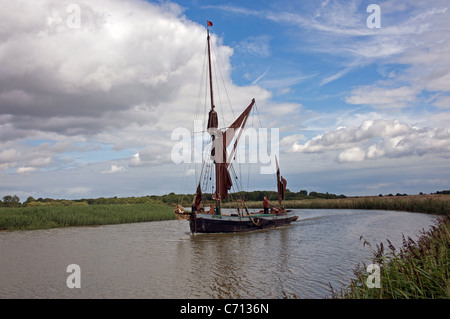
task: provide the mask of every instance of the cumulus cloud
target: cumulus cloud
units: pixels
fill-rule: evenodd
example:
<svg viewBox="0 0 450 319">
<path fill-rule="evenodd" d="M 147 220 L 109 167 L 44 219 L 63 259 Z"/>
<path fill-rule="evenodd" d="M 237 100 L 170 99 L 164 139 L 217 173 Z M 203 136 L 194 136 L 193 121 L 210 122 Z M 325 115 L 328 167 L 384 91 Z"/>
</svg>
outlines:
<svg viewBox="0 0 450 319">
<path fill-rule="evenodd" d="M 341 162 L 359 162 L 364 160 L 365 156 L 365 151 L 358 147 L 353 147 L 345 150 L 338 155 L 338 161 Z"/>
<path fill-rule="evenodd" d="M 171 148 L 164 145 L 153 144 L 141 150 L 137 153 L 130 159 L 129 164 L 131 167 L 146 166 L 158 165 L 162 164 L 171 163 L 172 161 L 170 154 Z"/>
<path fill-rule="evenodd" d="M 337 159 L 338 162 L 359 162 L 365 160 L 372 160 L 384 158 L 396 158 L 410 156 L 422 156 L 428 154 L 450 157 L 450 131 L 447 129 L 425 128 L 420 128 L 396 121 L 379 120 L 366 120 L 359 127 L 351 128 L 342 127 L 317 136 L 306 142 L 304 144 L 294 143 L 289 150 L 290 152 L 319 153 L 333 151 L 338 152 Z"/>
<path fill-rule="evenodd" d="M 16 171 L 17 173 L 32 172 L 40 168 L 48 167 L 50 165 L 55 161 L 59 161 L 58 156 L 68 151 L 72 151 L 78 149 L 70 142 L 56 142 L 52 143 L 48 142 L 43 142 L 36 146 L 24 143 L 19 143 L 15 144 L 11 143 L 5 143 L 5 149 L 0 152 L 0 170 L 6 170 L 18 167 Z"/>
<path fill-rule="evenodd" d="M 1 19 L 8 26 L 0 34 L 2 70 L 0 77 L 0 102 L 2 114 L 12 115 L 9 121 L 15 129 L 50 131 L 65 135 L 81 135 L 88 136 L 109 128 L 114 117 L 114 128 L 124 127 L 132 122 L 145 119 L 148 123 L 155 122 L 155 111 L 162 102 L 173 99 L 181 83 L 189 79 L 191 62 L 196 62 L 197 48 L 201 47 L 200 26 L 180 21 L 181 9 L 175 5 L 163 7 L 143 1 L 88 1 L 80 0 L 75 2 L 80 11 L 80 28 L 71 28 L 66 21 L 70 15 L 66 10 L 74 1 L 43 1 L 33 6 L 23 4 L 19 1 L 2 3 Z"/>
<path fill-rule="evenodd" d="M 170 159 L 170 132 L 177 127 L 191 127 L 191 120 L 198 101 L 198 85 L 204 63 L 204 52 L 206 36 L 205 27 L 184 18 L 182 7 L 172 3 L 154 3 L 142 0 L 56 1 L 44 0 L 39 2 L 9 1 L 0 0 L 2 28 L 0 28 L 0 62 L 2 66 L 0 77 L 0 170 L 24 167 L 41 168 L 64 163 L 56 158 L 65 151 L 44 142 L 72 144 L 71 152 L 83 152 L 82 144 L 103 148 L 106 143 L 116 150 L 130 149 L 140 151 L 129 162 L 129 166 L 143 166 L 167 163 Z M 231 48 L 221 45 L 219 37 L 211 35 L 214 51 L 221 61 L 221 70 L 232 104 L 242 108 L 255 96 L 262 108 L 271 94 L 258 87 L 240 88 L 231 83 L 229 58 L 233 52 Z M 80 20 L 72 19 L 78 9 Z"/>
</svg>

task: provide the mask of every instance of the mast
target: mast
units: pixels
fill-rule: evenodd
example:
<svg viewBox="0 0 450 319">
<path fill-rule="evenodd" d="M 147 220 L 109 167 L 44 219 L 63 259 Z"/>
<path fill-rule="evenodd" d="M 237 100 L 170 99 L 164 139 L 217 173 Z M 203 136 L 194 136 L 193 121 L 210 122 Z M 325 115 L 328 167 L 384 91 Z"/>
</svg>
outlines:
<svg viewBox="0 0 450 319">
<path fill-rule="evenodd" d="M 211 108 L 209 114 L 207 129 L 208 132 L 212 137 L 213 146 L 216 138 L 220 133 L 218 127 L 218 118 L 217 114 L 215 110 L 213 91 L 212 74 L 211 51 L 210 46 L 210 37 L 209 28 L 207 28 L 207 38 L 209 70 L 210 97 Z M 215 214 L 220 215 L 220 207 L 221 201 L 220 194 L 218 191 L 221 187 L 222 182 L 220 177 L 221 175 L 221 164 L 214 160 L 215 168 L 216 192 L 215 196 L 216 204 Z M 215 157 L 215 148 L 213 148 L 211 152 L 211 156 Z M 207 20 L 207 26 L 212 26 L 211 22 Z M 223 162 L 222 160 L 219 162 Z"/>
<path fill-rule="evenodd" d="M 216 183 L 215 188 L 215 192 L 213 197 L 216 201 L 215 214 L 220 215 L 221 213 L 221 201 L 227 198 L 228 191 L 231 189 L 232 184 L 232 180 L 229 172 L 228 167 L 235 152 L 241 135 L 250 113 L 255 103 L 255 99 L 252 99 L 251 103 L 235 121 L 223 133 L 218 127 L 218 118 L 214 103 L 212 76 L 212 70 L 209 29 L 207 29 L 208 58 L 209 66 L 210 97 L 211 103 L 211 107 L 208 120 L 207 129 L 212 138 L 212 146 L 211 155 L 214 161 L 215 169 L 215 179 Z M 235 134 L 238 129 L 241 129 L 237 137 L 230 155 L 227 159 L 227 148 L 231 142 Z M 212 23 L 208 21 L 208 26 L 212 26 Z"/>
<path fill-rule="evenodd" d="M 210 38 L 209 29 L 207 29 L 207 36 L 208 52 L 209 70 L 209 74 L 210 90 L 210 94 L 211 110 L 214 110 L 215 107 L 214 102 L 213 93 L 212 74 L 211 60 L 210 47 Z"/>
</svg>

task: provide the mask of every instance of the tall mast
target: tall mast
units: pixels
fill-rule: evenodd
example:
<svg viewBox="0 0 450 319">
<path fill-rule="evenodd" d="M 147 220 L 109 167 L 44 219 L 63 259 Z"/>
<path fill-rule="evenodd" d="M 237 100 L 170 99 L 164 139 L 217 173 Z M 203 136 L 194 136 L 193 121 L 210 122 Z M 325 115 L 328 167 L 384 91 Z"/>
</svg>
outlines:
<svg viewBox="0 0 450 319">
<path fill-rule="evenodd" d="M 215 108 L 214 101 L 213 93 L 212 72 L 211 54 L 210 43 L 210 39 L 209 28 L 207 28 L 207 37 L 208 51 L 209 73 L 210 91 L 210 95 L 211 109 L 209 113 L 209 117 L 207 126 L 207 130 L 212 137 L 213 146 L 216 135 L 222 133 L 218 131 L 218 118 L 217 114 L 214 109 Z M 221 188 L 222 179 L 221 181 L 221 170 L 220 166 L 224 164 L 215 161 L 215 169 L 216 191 L 216 211 L 215 213 L 220 215 L 220 208 L 221 200 L 219 191 Z M 218 151 L 213 149 L 211 155 L 214 157 Z M 208 21 L 208 26 L 211 26 L 213 24 Z M 220 142 L 221 140 L 220 138 L 215 142 Z"/>
<path fill-rule="evenodd" d="M 223 132 L 218 127 L 218 118 L 214 103 L 213 95 L 212 72 L 210 41 L 209 27 L 207 30 L 208 57 L 209 67 L 210 95 L 211 103 L 211 107 L 208 120 L 207 129 L 212 138 L 212 143 L 211 156 L 214 160 L 215 172 L 215 180 L 216 184 L 215 189 L 215 197 L 216 205 L 215 214 L 221 215 L 221 201 L 227 198 L 227 193 L 231 188 L 233 183 L 229 172 L 228 167 L 236 150 L 238 141 L 242 133 L 242 130 L 239 132 L 229 158 L 227 159 L 227 148 L 235 135 L 237 129 L 243 129 L 246 123 L 251 110 L 255 103 L 254 99 L 239 117 Z M 208 26 L 212 26 L 212 22 L 208 21 Z"/>
<path fill-rule="evenodd" d="M 212 75 L 211 66 L 211 62 L 210 43 L 210 38 L 209 29 L 207 29 L 207 34 L 208 52 L 209 68 L 209 72 L 210 90 L 210 96 L 211 106 L 211 110 L 213 110 L 215 106 L 214 104 L 213 93 Z"/>
</svg>

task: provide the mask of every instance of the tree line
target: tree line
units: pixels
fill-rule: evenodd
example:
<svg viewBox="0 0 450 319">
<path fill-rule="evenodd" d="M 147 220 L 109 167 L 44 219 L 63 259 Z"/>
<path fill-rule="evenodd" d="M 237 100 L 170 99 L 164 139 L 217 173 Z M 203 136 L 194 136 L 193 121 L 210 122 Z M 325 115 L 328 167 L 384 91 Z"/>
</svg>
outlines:
<svg viewBox="0 0 450 319">
<path fill-rule="evenodd" d="M 70 200 L 63 199 L 41 198 L 35 199 L 31 196 L 26 199 L 22 204 L 19 197 L 15 195 L 14 196 L 8 195 L 3 197 L 3 200 L 0 200 L 0 207 L 15 207 L 38 206 L 62 206 L 85 205 L 92 205 L 129 204 L 134 204 L 157 203 L 161 202 L 158 196 L 129 197 L 119 198 L 117 196 L 109 198 L 99 197 L 101 198 L 94 198 Z"/>
<path fill-rule="evenodd" d="M 194 194 L 177 194 L 173 193 L 162 195 L 152 195 L 140 197 L 130 197 L 118 198 L 117 196 L 109 198 L 102 197 L 93 199 L 94 198 L 70 200 L 62 199 L 41 198 L 35 199 L 30 196 L 22 204 L 19 197 L 15 195 L 14 196 L 8 195 L 3 197 L 3 200 L 0 200 L 0 206 L 7 207 L 36 206 L 59 206 L 82 205 L 98 205 L 121 204 L 135 204 L 154 203 L 177 204 L 189 205 L 193 201 Z M 266 197 L 270 200 L 277 200 L 277 192 L 273 191 L 258 191 L 233 193 L 232 192 L 224 202 L 234 201 L 236 199 L 242 199 L 246 201 L 261 201 Z M 309 193 L 305 190 L 301 190 L 298 192 L 291 192 L 288 188 L 285 193 L 285 200 L 295 200 L 317 198 L 331 199 L 334 198 L 345 198 L 345 195 L 338 195 L 326 193 L 321 193 L 313 191 Z M 202 194 L 204 201 L 213 201 L 211 194 Z"/>
<path fill-rule="evenodd" d="M 71 200 L 61 199 L 41 198 L 35 199 L 31 196 L 26 199 L 22 204 L 18 195 L 6 195 L 0 202 L 0 207 L 15 207 L 38 206 L 62 206 L 85 205 L 140 204 L 153 203 L 190 205 L 195 194 L 175 194 L 174 192 L 164 195 L 151 195 L 139 197 L 126 197 L 118 198 L 117 196 L 108 198 L 103 197 Z M 240 199 L 247 201 L 263 201 L 265 196 L 271 201 L 277 201 L 277 192 L 273 191 L 258 191 L 231 193 L 224 202 L 228 202 Z M 308 193 L 305 189 L 297 192 L 292 192 L 288 189 L 285 190 L 285 200 L 327 199 L 347 198 L 347 196 L 342 194 L 339 195 L 312 191 Z M 205 202 L 213 201 L 211 194 L 201 194 Z M 443 190 L 430 194 L 450 194 L 450 190 Z M 403 194 L 397 193 L 395 196 L 408 196 Z M 391 194 L 385 196 L 394 196 Z M 420 195 L 424 195 L 421 191 Z M 381 193 L 379 196 L 384 196 Z"/>
</svg>

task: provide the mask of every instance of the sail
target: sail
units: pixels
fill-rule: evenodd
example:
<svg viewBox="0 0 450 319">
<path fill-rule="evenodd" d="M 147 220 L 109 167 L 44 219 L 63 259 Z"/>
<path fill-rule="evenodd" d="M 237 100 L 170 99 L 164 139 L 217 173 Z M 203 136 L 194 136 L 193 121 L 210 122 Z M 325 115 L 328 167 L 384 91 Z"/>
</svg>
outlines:
<svg viewBox="0 0 450 319">
<path fill-rule="evenodd" d="M 250 104 L 237 119 L 232 123 L 228 129 L 224 132 L 223 137 L 225 144 L 225 151 L 233 139 L 237 131 L 240 131 L 236 139 L 229 157 L 228 156 L 227 163 L 229 164 L 234 155 L 235 151 L 236 151 L 239 140 L 244 128 L 251 111 L 255 103 L 255 99 L 252 99 Z"/>
<path fill-rule="evenodd" d="M 281 206 L 281 202 L 285 199 L 285 192 L 287 184 L 287 182 L 282 176 L 278 184 L 278 200 Z"/>
<path fill-rule="evenodd" d="M 281 206 L 282 201 L 285 199 L 285 192 L 287 184 L 287 181 L 281 176 L 280 171 L 278 164 L 277 158 L 275 156 L 276 162 L 276 166 L 277 172 L 276 170 L 277 179 L 278 201 Z"/>
<path fill-rule="evenodd" d="M 228 192 L 232 186 L 232 180 L 228 168 L 236 149 L 241 135 L 254 104 L 255 100 L 253 99 L 249 106 L 242 113 L 223 133 L 217 130 L 215 133 L 219 135 L 217 136 L 213 135 L 213 147 L 211 151 L 211 156 L 213 157 L 216 168 L 216 199 L 223 200 L 227 198 Z M 233 148 L 228 157 L 227 156 L 227 148 L 235 136 L 239 129 L 239 133 L 234 143 Z M 209 128 L 209 122 L 208 124 L 208 130 Z"/>
<path fill-rule="evenodd" d="M 225 200 L 228 196 L 228 191 L 231 189 L 232 185 L 232 180 L 229 171 L 228 171 L 226 163 L 220 163 L 216 164 L 216 180 L 217 178 L 216 185 L 217 189 L 216 190 L 216 199 L 221 200 Z"/>
<path fill-rule="evenodd" d="M 200 183 L 199 183 L 197 188 L 193 203 L 193 204 L 196 210 L 199 206 L 201 202 L 202 198 L 202 193 L 200 185 Z"/>
<path fill-rule="evenodd" d="M 251 111 L 254 105 L 255 101 L 254 98 L 249 106 L 245 109 L 242 113 L 223 133 L 216 130 L 214 133 L 211 129 L 209 134 L 216 134 L 212 136 L 214 141 L 212 149 L 211 154 L 214 158 L 214 161 L 218 163 L 227 163 L 227 167 L 229 165 L 237 147 L 239 140 L 244 128 Z M 226 150 L 232 141 L 234 137 L 239 130 L 239 133 L 236 139 L 232 150 L 228 158 Z M 210 116 L 207 129 L 214 128 L 210 123 L 216 123 L 212 112 L 216 112 L 212 110 L 210 112 Z M 215 156 L 216 152 L 216 148 L 218 150 L 217 157 Z"/>
</svg>

